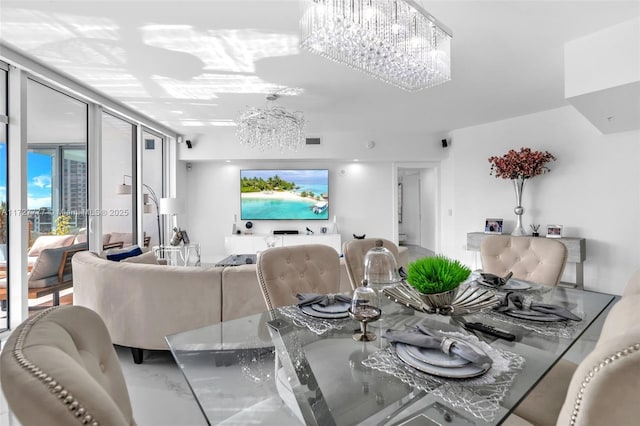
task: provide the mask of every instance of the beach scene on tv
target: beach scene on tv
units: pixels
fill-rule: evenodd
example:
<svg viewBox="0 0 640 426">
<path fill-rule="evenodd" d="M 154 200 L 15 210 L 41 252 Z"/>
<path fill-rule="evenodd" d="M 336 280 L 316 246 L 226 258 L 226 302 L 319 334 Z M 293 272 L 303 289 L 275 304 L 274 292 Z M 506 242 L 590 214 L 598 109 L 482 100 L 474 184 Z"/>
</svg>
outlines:
<svg viewBox="0 0 640 426">
<path fill-rule="evenodd" d="M 240 174 L 241 182 L 241 220 L 327 220 L 329 216 L 328 170 L 241 170 Z"/>
</svg>

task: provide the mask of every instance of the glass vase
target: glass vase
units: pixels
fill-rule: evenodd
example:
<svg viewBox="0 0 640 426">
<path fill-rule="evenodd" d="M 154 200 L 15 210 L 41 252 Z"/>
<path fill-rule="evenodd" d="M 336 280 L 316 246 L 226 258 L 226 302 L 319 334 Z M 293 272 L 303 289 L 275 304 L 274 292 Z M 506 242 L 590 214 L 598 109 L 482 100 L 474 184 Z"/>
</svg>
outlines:
<svg viewBox="0 0 640 426">
<path fill-rule="evenodd" d="M 524 212 L 524 208 L 522 206 L 522 196 L 526 178 L 520 177 L 512 180 L 514 186 L 516 197 L 516 201 L 517 205 L 514 209 L 514 213 L 516 214 L 516 225 L 511 235 L 514 236 L 522 236 L 526 235 L 522 222 L 522 216 Z"/>
</svg>

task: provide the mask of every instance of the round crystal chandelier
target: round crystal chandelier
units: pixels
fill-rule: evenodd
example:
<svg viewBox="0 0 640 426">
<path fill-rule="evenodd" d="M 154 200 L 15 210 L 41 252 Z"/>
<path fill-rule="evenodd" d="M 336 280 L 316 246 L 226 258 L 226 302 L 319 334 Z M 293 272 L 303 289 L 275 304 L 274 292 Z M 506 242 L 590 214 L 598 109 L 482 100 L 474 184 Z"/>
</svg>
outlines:
<svg viewBox="0 0 640 426">
<path fill-rule="evenodd" d="M 273 105 L 273 101 L 277 100 L 281 95 L 271 94 L 266 97 L 268 102 L 264 108 L 250 107 L 240 113 L 236 134 L 241 143 L 262 150 L 277 148 L 281 150 L 287 149 L 295 151 L 305 143 L 304 127 L 305 121 L 302 112 L 290 112 L 281 106 Z"/>
</svg>

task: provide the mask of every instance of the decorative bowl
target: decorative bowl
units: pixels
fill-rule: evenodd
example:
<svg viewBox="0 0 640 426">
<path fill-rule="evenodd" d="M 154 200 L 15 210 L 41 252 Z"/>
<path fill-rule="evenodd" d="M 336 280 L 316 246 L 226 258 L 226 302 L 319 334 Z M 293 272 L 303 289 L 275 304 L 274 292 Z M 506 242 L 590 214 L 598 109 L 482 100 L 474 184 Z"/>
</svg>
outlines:
<svg viewBox="0 0 640 426">
<path fill-rule="evenodd" d="M 455 298 L 458 292 L 459 287 L 446 291 L 437 293 L 423 293 L 417 292 L 422 301 L 429 306 L 434 309 L 452 305 Z"/>
<path fill-rule="evenodd" d="M 491 308 L 501 303 L 493 291 L 485 289 L 471 287 L 465 284 L 455 289 L 456 293 L 450 304 L 446 304 L 439 306 L 434 306 L 422 298 L 428 295 L 419 293 L 411 286 L 405 282 L 403 282 L 387 287 L 383 290 L 383 294 L 394 302 L 398 303 L 421 312 L 453 316 L 460 315 L 465 315 L 475 313 L 485 309 Z"/>
</svg>

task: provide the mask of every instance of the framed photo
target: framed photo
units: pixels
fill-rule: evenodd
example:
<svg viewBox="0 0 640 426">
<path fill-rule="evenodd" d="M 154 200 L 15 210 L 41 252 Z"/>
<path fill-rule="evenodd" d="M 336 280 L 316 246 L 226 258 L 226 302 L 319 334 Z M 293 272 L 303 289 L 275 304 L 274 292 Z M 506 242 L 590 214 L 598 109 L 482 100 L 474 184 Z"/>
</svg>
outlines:
<svg viewBox="0 0 640 426">
<path fill-rule="evenodd" d="M 562 238 L 562 232 L 563 226 L 561 225 L 547 225 L 547 232 L 546 237 L 549 238 Z"/>
<path fill-rule="evenodd" d="M 190 240 L 186 230 L 181 230 L 182 236 L 182 240 L 185 245 L 190 244 Z"/>
<path fill-rule="evenodd" d="M 485 221 L 485 227 L 484 232 L 488 234 L 502 234 L 503 230 L 503 219 L 501 218 L 487 218 Z"/>
</svg>

